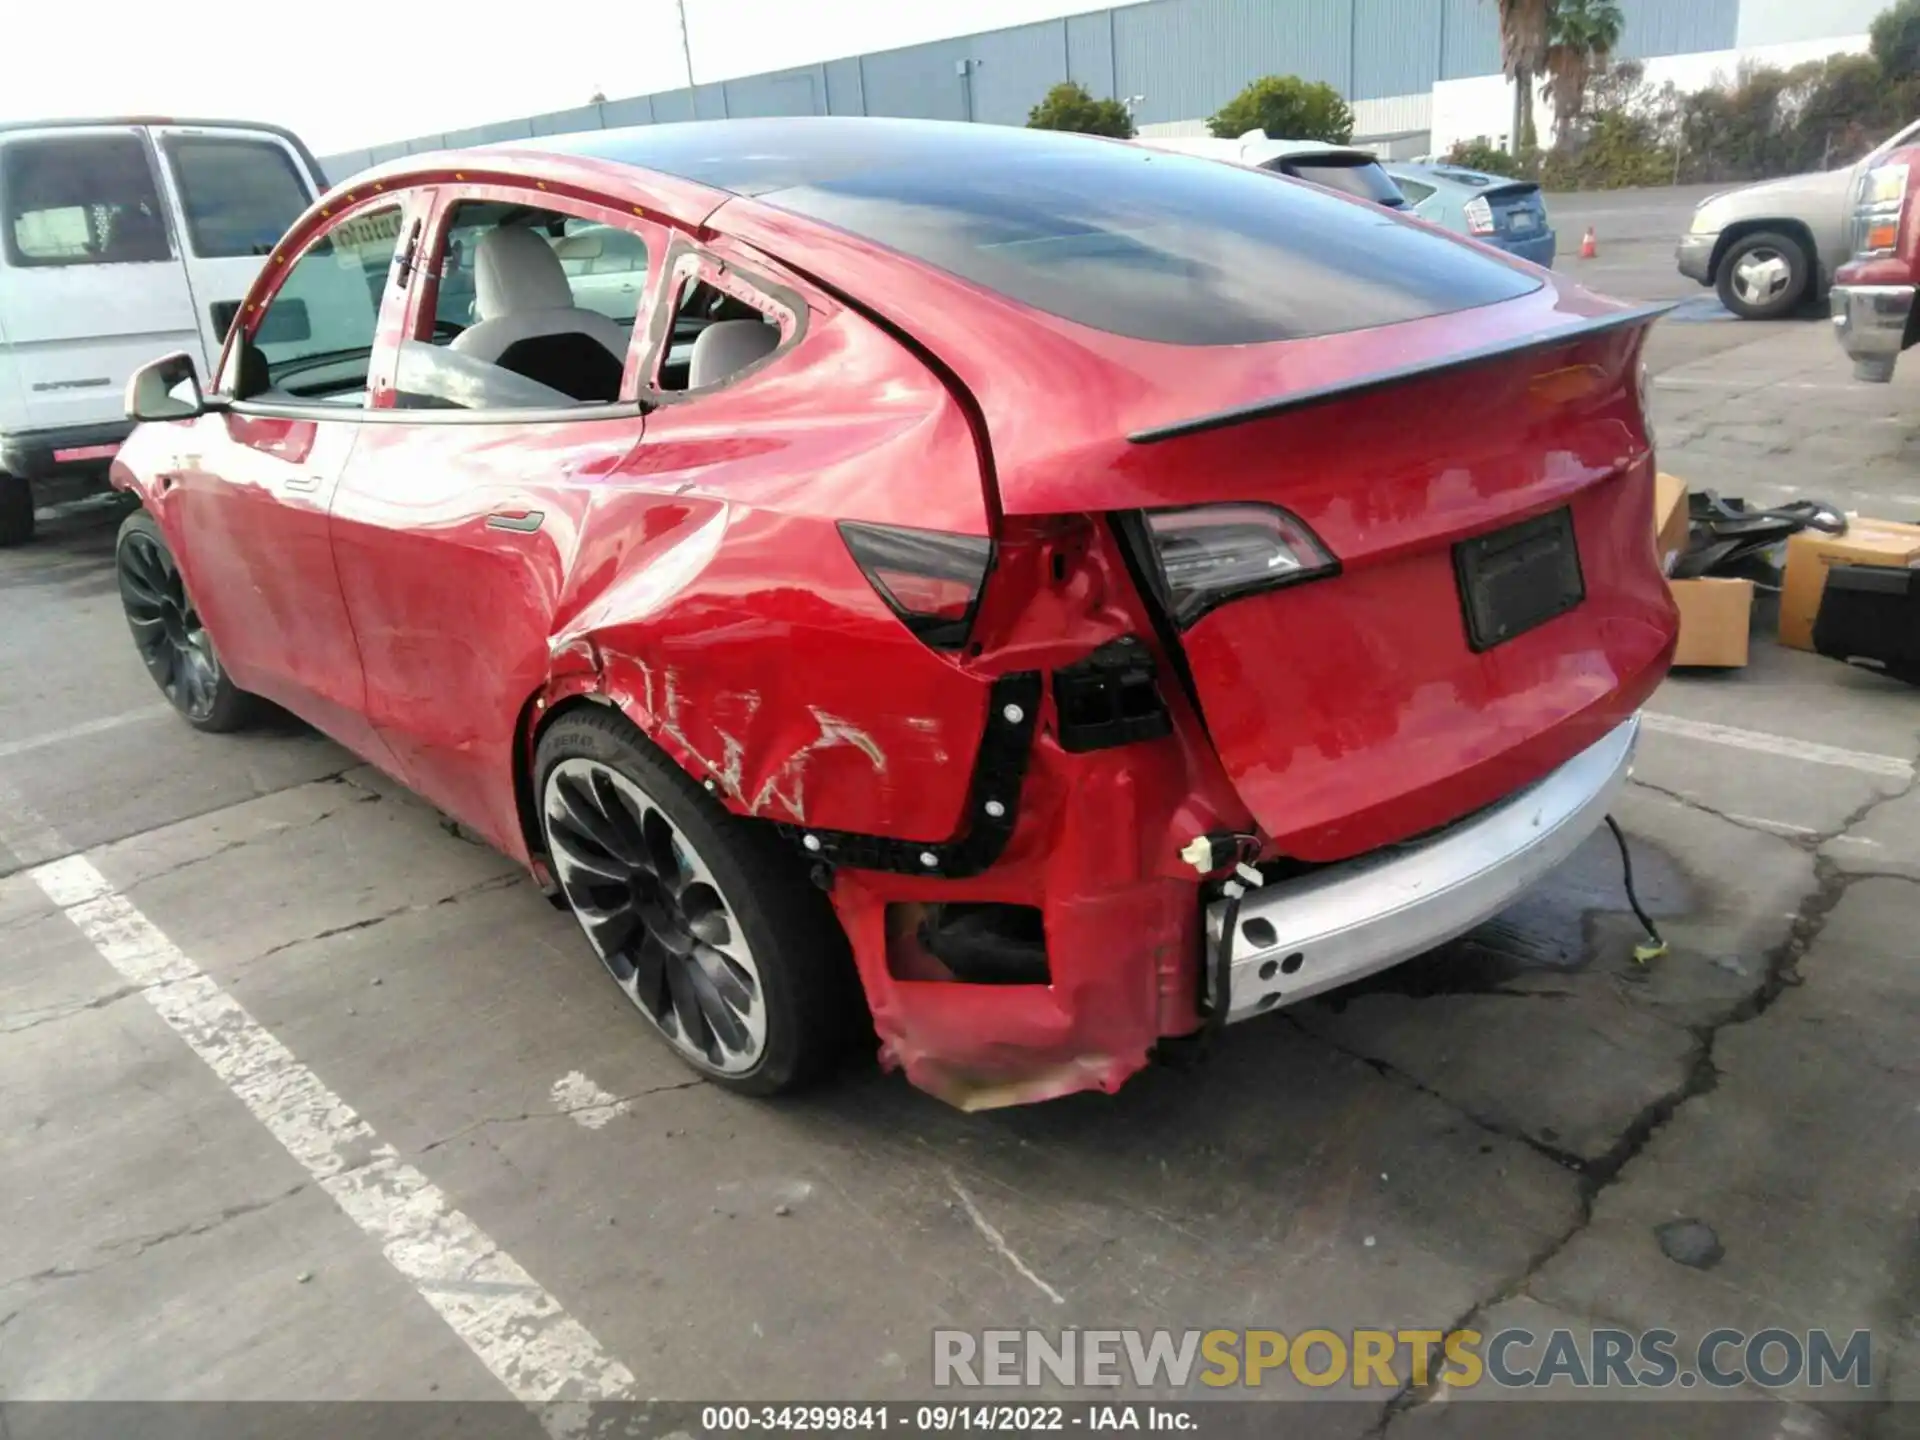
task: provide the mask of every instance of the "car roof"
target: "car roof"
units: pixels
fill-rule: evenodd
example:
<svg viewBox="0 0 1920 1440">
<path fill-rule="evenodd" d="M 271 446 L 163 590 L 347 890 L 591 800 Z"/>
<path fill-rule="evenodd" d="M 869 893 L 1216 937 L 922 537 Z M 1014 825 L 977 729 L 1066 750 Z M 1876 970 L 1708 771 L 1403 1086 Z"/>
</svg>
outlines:
<svg viewBox="0 0 1920 1440">
<path fill-rule="evenodd" d="M 1475 192 L 1504 185 L 1529 183 L 1515 179 L 1451 164 L 1421 164 L 1389 162 L 1384 165 L 1390 175 L 1406 174 L 1415 178 L 1447 187 Z"/>
<path fill-rule="evenodd" d="M 135 127 L 163 126 L 188 130 L 207 129 L 254 131 L 274 136 L 286 142 L 310 169 L 323 191 L 327 188 L 324 169 L 299 136 L 287 128 L 267 122 L 241 119 L 147 115 L 64 117 L 0 121 L 0 136 L 40 131 L 100 128 L 125 129 Z"/>
<path fill-rule="evenodd" d="M 275 124 L 255 120 L 147 115 L 126 115 L 122 116 L 60 117 L 0 121 L 0 133 L 50 129 L 163 126 L 192 129 L 207 128 L 237 129 L 263 131 L 291 140 L 297 139 L 293 132 Z"/>
<path fill-rule="evenodd" d="M 941 163 L 944 158 L 964 156 L 976 163 L 999 152 L 1011 159 L 1073 145 L 1120 143 L 1097 137 L 992 125 L 869 117 L 810 116 L 655 124 L 543 137 L 488 148 L 565 155 L 635 166 L 738 195 L 760 197 L 790 188 L 824 184 L 853 175 Z"/>
</svg>

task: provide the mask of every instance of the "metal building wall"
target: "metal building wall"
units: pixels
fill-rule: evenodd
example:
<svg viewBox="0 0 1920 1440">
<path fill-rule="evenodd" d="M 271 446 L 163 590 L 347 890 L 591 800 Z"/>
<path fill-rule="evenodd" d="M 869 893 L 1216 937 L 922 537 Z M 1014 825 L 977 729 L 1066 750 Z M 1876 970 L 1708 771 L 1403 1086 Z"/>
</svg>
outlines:
<svg viewBox="0 0 1920 1440">
<path fill-rule="evenodd" d="M 966 39 L 943 41 L 861 57 L 866 114 L 950 120 L 968 120 L 969 97 L 956 65 L 971 57 L 971 36 Z"/>
<path fill-rule="evenodd" d="M 1410 3 L 1406 0 L 1353 0 L 1351 53 L 1353 58 L 1352 85 L 1345 93 L 1350 102 L 1427 93 L 1439 79 L 1444 2 Z"/>
<path fill-rule="evenodd" d="M 824 68 L 826 79 L 827 113 L 838 115 L 863 115 L 867 113 L 864 94 L 863 63 L 859 56 L 825 62 Z"/>
<path fill-rule="evenodd" d="M 1209 115 L 1253 78 L 1287 73 L 1329 82 L 1353 103 L 1429 95 L 1437 81 L 1496 74 L 1500 67 L 1496 0 L 1146 0 L 1117 8 L 699 86 L 691 98 L 684 87 L 332 156 L 324 164 L 334 179 L 411 151 L 592 128 L 728 117 L 820 114 L 891 115 L 1019 125 L 1051 85 L 1072 77 L 1098 97 L 1141 97 L 1135 116 L 1141 125 L 1163 125 Z M 1852 13 L 1881 0 L 1621 0 L 1627 23 L 1622 53 L 1636 57 L 1728 49 L 1744 41 L 1741 28 L 1779 29 L 1811 7 Z"/>
<path fill-rule="evenodd" d="M 1650 58 L 1668 55 L 1716 51 L 1734 48 L 1738 38 L 1740 0 L 1689 0 L 1681 5 L 1672 0 L 1619 0 L 1625 24 L 1621 49 L 1622 58 Z M 1801 0 L 1812 9 L 1823 0 Z"/>
<path fill-rule="evenodd" d="M 971 56 L 969 80 L 974 120 L 997 124 L 1024 125 L 1032 108 L 1050 88 L 1068 78 L 1067 27 L 1062 19 L 980 35 L 964 46 Z"/>
<path fill-rule="evenodd" d="M 826 84 L 823 70 L 816 66 L 725 81 L 722 86 L 726 118 L 810 115 L 825 112 Z"/>
<path fill-rule="evenodd" d="M 1144 96 L 1135 113 L 1141 124 L 1173 121 L 1211 113 L 1252 79 L 1269 74 L 1294 74 L 1346 90 L 1352 83 L 1353 0 L 1159 0 L 1114 10 L 1114 57 L 1118 94 Z"/>
<path fill-rule="evenodd" d="M 1067 17 L 1063 22 L 1067 55 L 1067 77 L 1081 85 L 1097 98 L 1127 98 L 1127 93 L 1117 90 L 1113 42 L 1115 23 L 1113 10 L 1102 11 Z"/>
<path fill-rule="evenodd" d="M 1440 79 L 1461 79 L 1497 73 L 1502 69 L 1496 6 L 1490 0 L 1441 0 Z"/>
</svg>

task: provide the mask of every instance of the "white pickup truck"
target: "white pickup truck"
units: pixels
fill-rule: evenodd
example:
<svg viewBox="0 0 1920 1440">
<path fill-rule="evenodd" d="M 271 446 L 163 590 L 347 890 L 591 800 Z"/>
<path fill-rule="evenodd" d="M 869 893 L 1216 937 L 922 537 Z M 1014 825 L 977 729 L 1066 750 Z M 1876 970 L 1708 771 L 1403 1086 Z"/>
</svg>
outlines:
<svg viewBox="0 0 1920 1440">
<path fill-rule="evenodd" d="M 294 134 L 250 122 L 128 119 L 22 122 L 0 125 L 0 545 L 22 543 L 33 535 L 35 499 L 103 484 L 109 461 L 132 426 L 123 415 L 125 384 L 136 368 L 168 352 L 187 351 L 211 374 L 229 322 L 269 250 L 327 185 L 318 163 Z"/>
</svg>

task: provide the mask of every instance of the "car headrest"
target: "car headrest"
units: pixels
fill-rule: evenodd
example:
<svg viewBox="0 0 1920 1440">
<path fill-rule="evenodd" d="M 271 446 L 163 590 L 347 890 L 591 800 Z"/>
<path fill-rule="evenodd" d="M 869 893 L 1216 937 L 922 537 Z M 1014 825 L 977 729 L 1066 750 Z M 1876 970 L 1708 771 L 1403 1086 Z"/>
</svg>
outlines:
<svg viewBox="0 0 1920 1440">
<path fill-rule="evenodd" d="M 780 330 L 763 319 L 717 321 L 706 326 L 695 340 L 689 364 L 688 386 L 693 389 L 719 382 L 772 352 L 780 342 Z"/>
<path fill-rule="evenodd" d="M 526 227 L 510 226 L 493 230 L 479 241 L 475 255 L 476 311 L 481 320 L 495 319 L 513 313 L 574 307 L 573 295 L 560 261 L 544 237 Z"/>
</svg>

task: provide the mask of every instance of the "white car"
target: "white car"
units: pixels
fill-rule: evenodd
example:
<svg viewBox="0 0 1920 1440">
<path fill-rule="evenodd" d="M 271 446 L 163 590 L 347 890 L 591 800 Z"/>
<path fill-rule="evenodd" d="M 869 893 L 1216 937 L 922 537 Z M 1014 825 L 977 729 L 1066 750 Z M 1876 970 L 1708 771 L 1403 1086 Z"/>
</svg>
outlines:
<svg viewBox="0 0 1920 1440">
<path fill-rule="evenodd" d="M 1315 140 L 1274 139 L 1255 129 L 1233 140 L 1211 137 L 1142 137 L 1130 142 L 1143 147 L 1225 161 L 1278 172 L 1329 189 L 1361 198 L 1398 211 L 1409 207 L 1403 193 L 1369 150 Z"/>
<path fill-rule="evenodd" d="M 228 325 L 274 242 L 326 187 L 319 165 L 296 137 L 272 126 L 230 121 L 82 120 L 0 124 L 0 545 L 21 543 L 33 535 L 35 491 L 103 485 L 108 462 L 132 427 L 124 413 L 126 384 L 136 369 L 159 356 L 184 350 L 210 374 Z"/>
</svg>

